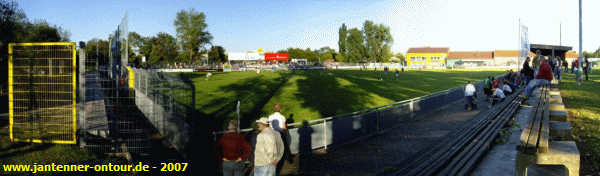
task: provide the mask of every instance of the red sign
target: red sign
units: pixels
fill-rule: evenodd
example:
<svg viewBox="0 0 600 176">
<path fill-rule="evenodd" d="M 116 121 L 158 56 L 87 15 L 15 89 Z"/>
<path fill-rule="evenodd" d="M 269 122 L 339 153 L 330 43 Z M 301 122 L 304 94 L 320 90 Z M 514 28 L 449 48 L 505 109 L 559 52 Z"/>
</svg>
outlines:
<svg viewBox="0 0 600 176">
<path fill-rule="evenodd" d="M 264 54 L 265 58 L 265 61 L 287 61 L 289 60 L 289 56 L 288 53 L 266 53 Z"/>
</svg>

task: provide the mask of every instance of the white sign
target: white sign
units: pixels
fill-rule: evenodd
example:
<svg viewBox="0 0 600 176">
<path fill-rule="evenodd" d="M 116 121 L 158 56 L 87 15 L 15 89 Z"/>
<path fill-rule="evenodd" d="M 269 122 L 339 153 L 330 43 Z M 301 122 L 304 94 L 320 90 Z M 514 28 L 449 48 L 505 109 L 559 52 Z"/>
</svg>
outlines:
<svg viewBox="0 0 600 176">
<path fill-rule="evenodd" d="M 521 28 L 520 31 L 521 31 L 520 35 L 521 47 L 521 51 L 520 56 L 522 57 L 526 57 L 529 55 L 530 49 L 530 44 L 528 38 L 528 28 L 525 26 L 521 24 L 520 27 Z"/>
</svg>

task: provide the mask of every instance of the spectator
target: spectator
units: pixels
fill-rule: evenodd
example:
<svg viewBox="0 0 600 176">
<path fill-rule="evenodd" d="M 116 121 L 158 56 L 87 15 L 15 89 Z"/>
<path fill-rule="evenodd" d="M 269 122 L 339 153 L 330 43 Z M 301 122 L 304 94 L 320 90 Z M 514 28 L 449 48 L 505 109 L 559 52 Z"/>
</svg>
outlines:
<svg viewBox="0 0 600 176">
<path fill-rule="evenodd" d="M 208 72 L 206 75 L 206 76 L 205 80 L 208 81 L 212 75 L 212 73 Z"/>
<path fill-rule="evenodd" d="M 399 78 L 399 73 L 398 69 L 395 70 L 395 75 L 397 81 Z"/>
<path fill-rule="evenodd" d="M 278 163 L 281 159 L 283 155 L 283 142 L 279 133 L 271 128 L 269 126 L 269 121 L 267 117 L 263 117 L 256 121 L 260 132 L 257 137 L 256 141 L 256 145 L 254 155 L 255 160 L 254 163 L 254 176 L 276 176 L 276 167 Z"/>
<path fill-rule="evenodd" d="M 286 118 L 280 113 L 281 109 L 281 105 L 279 104 L 275 104 L 273 107 L 274 113 L 269 116 L 268 119 L 270 123 L 271 128 L 279 132 L 285 131 L 287 127 L 286 122 Z"/>
<path fill-rule="evenodd" d="M 590 66 L 590 64 L 587 58 L 586 57 L 584 61 L 585 61 L 583 66 L 584 66 L 583 70 L 585 75 L 586 81 L 590 79 L 588 79 L 588 74 Z"/>
<path fill-rule="evenodd" d="M 534 72 L 533 70 L 530 66 L 529 63 L 530 59 L 528 56 L 523 64 L 523 70 L 522 68 L 521 73 L 523 73 L 525 77 L 525 82 L 526 86 L 533 78 L 533 74 Z"/>
<path fill-rule="evenodd" d="M 562 62 L 561 58 L 557 56 L 556 58 L 555 67 L 553 71 L 554 71 L 554 74 L 558 80 L 561 80 L 561 68 Z"/>
<path fill-rule="evenodd" d="M 505 95 L 502 89 L 500 88 L 494 88 L 493 91 L 494 92 L 492 96 L 493 99 L 492 104 L 493 105 L 494 105 L 499 102 L 503 102 L 505 98 Z M 491 109 L 491 106 L 490 107 Z"/>
<path fill-rule="evenodd" d="M 505 79 L 504 84 L 502 88 L 504 94 L 508 95 L 512 94 L 512 89 L 510 85 L 508 84 L 510 84 L 507 79 L 506 81 Z"/>
<path fill-rule="evenodd" d="M 540 64 L 540 60 L 542 60 L 545 58 L 541 55 L 541 51 L 540 50 L 536 50 L 536 56 L 534 58 L 532 63 L 534 72 L 536 72 Z"/>
<path fill-rule="evenodd" d="M 276 103 L 273 107 L 274 113 L 269 116 L 268 118 L 270 125 L 271 128 L 280 133 L 281 138 L 284 144 L 284 154 L 281 160 L 284 161 L 282 160 L 290 159 L 290 155 L 291 153 L 289 147 L 289 133 L 287 130 L 286 118 L 280 113 L 281 109 L 281 105 Z M 282 167 L 284 162 L 280 162 L 278 166 L 276 172 L 278 176 L 280 171 Z"/>
<path fill-rule="evenodd" d="M 246 160 L 250 154 L 251 150 L 250 146 L 243 136 L 237 132 L 237 121 L 231 120 L 228 124 L 227 128 L 230 132 L 225 133 L 219 140 L 219 146 L 221 150 L 220 158 L 223 161 L 222 166 L 224 176 L 239 176 L 243 175 L 243 169 L 244 165 L 242 162 Z"/>
<path fill-rule="evenodd" d="M 546 62 L 542 60 L 538 74 L 536 75 L 536 79 L 532 80 L 527 86 L 525 92 L 521 97 L 525 98 L 529 97 L 532 91 L 539 86 L 549 84 L 552 79 L 553 79 L 551 69 L 547 62 Z"/>
<path fill-rule="evenodd" d="M 492 96 L 491 85 L 492 77 L 490 76 L 484 80 L 483 85 L 484 93 L 486 96 L 486 98 L 490 98 L 491 94 Z"/>
<path fill-rule="evenodd" d="M 474 96 L 476 96 L 476 90 L 474 86 L 471 82 L 472 81 L 467 81 L 467 85 L 465 86 L 465 90 L 464 94 L 465 98 L 465 106 L 468 111 L 472 110 L 474 107 L 475 109 L 473 101 L 474 100 Z"/>
</svg>

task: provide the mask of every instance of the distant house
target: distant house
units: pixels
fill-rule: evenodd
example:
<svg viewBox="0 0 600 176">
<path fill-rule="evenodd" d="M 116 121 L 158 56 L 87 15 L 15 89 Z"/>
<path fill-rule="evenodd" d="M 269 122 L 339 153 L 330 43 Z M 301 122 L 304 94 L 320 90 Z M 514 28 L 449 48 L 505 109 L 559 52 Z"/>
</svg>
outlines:
<svg viewBox="0 0 600 176">
<path fill-rule="evenodd" d="M 494 64 L 494 61 L 493 52 L 489 51 L 461 51 L 459 52 L 450 52 L 447 59 L 447 66 L 451 67 L 455 67 L 459 65 L 464 66 L 489 66 Z"/>
<path fill-rule="evenodd" d="M 494 53 L 494 64 L 497 66 L 509 66 L 518 65 L 519 63 L 520 51 L 518 50 L 495 50 Z"/>
<path fill-rule="evenodd" d="M 578 58 L 578 54 L 576 52 L 572 51 L 569 51 L 565 53 L 565 58 L 569 65 L 570 68 L 571 66 L 572 61 L 577 60 Z"/>
<path fill-rule="evenodd" d="M 445 68 L 446 64 L 446 59 L 449 52 L 449 48 L 438 48 L 424 47 L 419 48 L 411 48 L 407 51 L 406 56 L 407 67 L 413 67 L 430 68 L 441 67 Z"/>
</svg>

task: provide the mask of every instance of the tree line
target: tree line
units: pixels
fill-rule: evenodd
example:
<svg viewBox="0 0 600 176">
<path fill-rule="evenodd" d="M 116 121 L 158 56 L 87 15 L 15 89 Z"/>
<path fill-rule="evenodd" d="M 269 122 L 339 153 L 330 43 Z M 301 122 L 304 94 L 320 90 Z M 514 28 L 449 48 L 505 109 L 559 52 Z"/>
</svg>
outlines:
<svg viewBox="0 0 600 176">
<path fill-rule="evenodd" d="M 193 9 L 181 10 L 177 13 L 173 23 L 176 30 L 176 37 L 164 32 L 160 32 L 153 36 L 142 36 L 136 32 L 128 32 L 129 62 L 138 65 L 162 65 L 172 63 L 177 63 L 192 64 L 201 62 L 202 58 L 206 58 L 211 62 L 227 62 L 227 57 L 225 49 L 221 46 L 212 44 L 212 35 L 207 31 L 206 16 L 203 12 L 198 12 Z M 86 52 L 91 53 L 98 53 L 98 55 L 91 57 L 108 58 L 108 42 L 111 38 L 111 35 L 107 40 L 95 38 L 87 41 L 87 47 Z M 146 57 L 146 63 L 141 62 L 142 57 Z M 139 52 L 133 52 L 133 49 L 137 49 Z"/>
<path fill-rule="evenodd" d="M 393 39 L 389 27 L 382 24 L 376 24 L 371 21 L 367 20 L 363 23 L 362 29 L 356 28 L 349 29 L 344 22 L 338 31 L 339 37 L 338 42 L 339 52 L 343 61 L 346 62 L 388 62 L 393 55 L 390 48 L 393 43 Z"/>
</svg>

